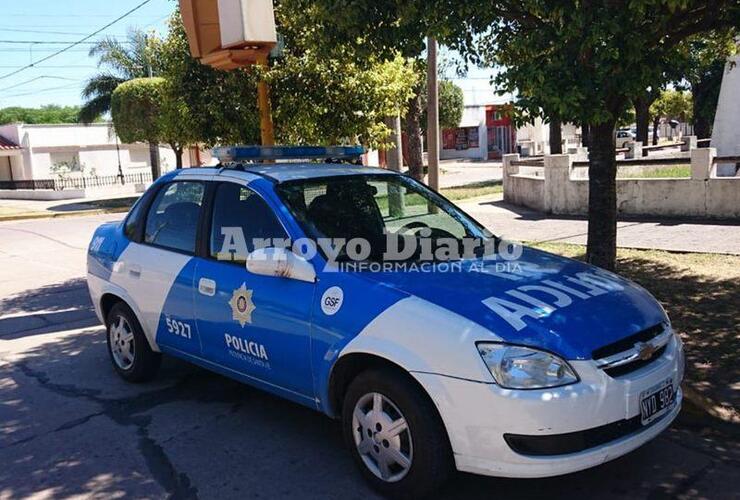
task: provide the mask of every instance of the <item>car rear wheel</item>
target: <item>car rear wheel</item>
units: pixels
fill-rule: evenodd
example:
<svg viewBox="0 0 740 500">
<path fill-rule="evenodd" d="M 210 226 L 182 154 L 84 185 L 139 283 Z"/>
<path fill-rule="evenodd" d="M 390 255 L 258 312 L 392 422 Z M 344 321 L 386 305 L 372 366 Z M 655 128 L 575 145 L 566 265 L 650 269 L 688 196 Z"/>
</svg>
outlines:
<svg viewBox="0 0 740 500">
<path fill-rule="evenodd" d="M 115 370 L 121 377 L 130 382 L 143 382 L 153 379 L 160 365 L 161 355 L 151 350 L 150 346 L 136 317 L 129 307 L 124 302 L 119 302 L 112 307 L 107 318 L 107 343 L 109 354 Z"/>
<path fill-rule="evenodd" d="M 373 369 L 360 374 L 351 382 L 344 399 L 342 418 L 345 439 L 364 476 L 375 489 L 387 496 L 409 498 L 421 498 L 435 492 L 447 479 L 452 469 L 452 456 L 445 429 L 438 416 L 436 409 L 425 393 L 409 379 L 408 375 L 388 369 Z"/>
</svg>

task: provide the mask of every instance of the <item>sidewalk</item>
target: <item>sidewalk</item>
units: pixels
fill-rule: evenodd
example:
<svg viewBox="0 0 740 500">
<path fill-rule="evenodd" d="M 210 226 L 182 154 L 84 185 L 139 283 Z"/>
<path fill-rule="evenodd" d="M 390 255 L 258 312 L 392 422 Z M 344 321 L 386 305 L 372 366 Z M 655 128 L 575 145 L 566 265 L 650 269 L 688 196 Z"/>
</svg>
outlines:
<svg viewBox="0 0 740 500">
<path fill-rule="evenodd" d="M 482 161 L 460 160 L 440 160 L 440 188 L 455 187 L 489 181 L 502 180 L 502 163 L 499 161 Z"/>
<path fill-rule="evenodd" d="M 617 245 L 623 248 L 652 249 L 685 252 L 715 253 L 740 255 L 740 221 L 662 220 L 649 219 L 643 220 L 626 220 L 618 222 Z M 495 234 L 518 241 L 541 242 L 553 242 L 586 244 L 588 221 L 583 217 L 550 215 L 505 203 L 502 194 L 478 200 L 459 202 L 460 206 L 468 213 L 482 223 Z"/>
<path fill-rule="evenodd" d="M 33 200 L 11 199 L 0 199 L 0 221 L 7 220 L 53 217 L 63 216 L 128 211 L 131 204 L 139 195 L 121 194 L 117 195 L 106 195 L 97 197 L 63 200 Z"/>
</svg>

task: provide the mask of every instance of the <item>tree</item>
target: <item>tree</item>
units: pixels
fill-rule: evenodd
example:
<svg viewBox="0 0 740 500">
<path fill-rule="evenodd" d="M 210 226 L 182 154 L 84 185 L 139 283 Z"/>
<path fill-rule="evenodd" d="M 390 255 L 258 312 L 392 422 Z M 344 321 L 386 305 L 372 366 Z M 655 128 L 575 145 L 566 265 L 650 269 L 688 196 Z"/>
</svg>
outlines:
<svg viewBox="0 0 740 500">
<path fill-rule="evenodd" d="M 612 270 L 616 259 L 616 188 L 615 125 L 633 99 L 660 80 L 661 66 L 653 63 L 666 60 L 670 51 L 688 37 L 714 30 L 728 29 L 740 23 L 740 4 L 735 0 L 635 0 L 626 5 L 622 2 L 568 0 L 555 3 L 542 0 L 447 1 L 443 2 L 382 0 L 354 1 L 351 9 L 333 0 L 316 0 L 310 3 L 328 27 L 323 36 L 356 44 L 364 50 L 386 51 L 399 50 L 405 54 L 418 50 L 424 36 L 431 35 L 459 50 L 473 63 L 487 62 L 503 68 L 493 80 L 499 91 L 516 93 L 518 106 L 533 117 L 553 118 L 578 123 L 588 130 L 589 160 L 589 219 L 587 261 Z"/>
<path fill-rule="evenodd" d="M 152 37 L 140 30 L 131 29 L 128 33 L 126 42 L 122 42 L 110 37 L 105 38 L 93 46 L 89 52 L 89 57 L 98 57 L 98 66 L 102 68 L 102 72 L 88 80 L 82 92 L 82 96 L 86 101 L 79 112 L 79 121 L 89 123 L 98 119 L 102 116 L 111 111 L 111 104 L 112 94 L 121 83 L 132 79 L 145 77 L 159 73 L 158 59 L 154 55 L 152 48 Z M 159 152 L 157 143 L 149 142 L 150 158 L 154 180 L 159 176 Z"/>
<path fill-rule="evenodd" d="M 309 50 L 302 53 L 292 50 L 273 64 L 268 75 L 272 90 L 274 115 L 277 137 L 284 142 L 302 144 L 319 144 L 358 143 L 375 148 L 386 148 L 390 131 L 384 121 L 385 117 L 398 114 L 411 94 L 416 77 L 413 66 L 400 57 L 384 62 L 377 62 L 366 69 L 351 62 L 334 59 L 324 59 Z"/>
<path fill-rule="evenodd" d="M 519 93 L 518 105 L 532 114 L 554 114 L 563 120 L 587 124 L 590 130 L 589 149 L 589 219 L 587 261 L 610 270 L 614 268 L 616 257 L 616 169 L 614 132 L 617 121 L 633 99 L 660 78 L 661 67 L 653 62 L 667 59 L 669 53 L 686 37 L 708 31 L 736 25 L 740 19 L 740 5 L 730 0 L 711 2 L 667 0 L 630 2 L 629 8 L 618 2 L 591 2 L 569 1 L 547 6 L 539 0 L 460 3 L 456 15 L 464 17 L 463 29 L 453 34 L 453 42 L 474 61 L 482 59 L 503 67 L 494 80 L 500 90 Z"/>
<path fill-rule="evenodd" d="M 187 112 L 186 122 L 198 142 L 208 145 L 223 144 L 257 144 L 260 138 L 259 119 L 256 102 L 256 92 L 257 72 L 248 70 L 221 71 L 202 64 L 190 55 L 188 42 L 179 11 L 176 10 L 169 19 L 169 32 L 164 39 L 152 39 L 153 51 L 161 67 L 161 74 L 169 83 L 171 91 L 178 96 Z"/>
<path fill-rule="evenodd" d="M 426 64 L 418 59 L 415 63 L 418 73 L 417 83 L 412 90 L 412 95 L 408 102 L 408 111 L 403 121 L 407 142 L 409 174 L 418 180 L 422 180 L 424 175 L 423 164 L 423 154 L 422 137 L 427 131 L 427 95 Z M 439 117 L 440 129 L 451 128 L 457 128 L 460 123 L 464 109 L 464 95 L 462 89 L 449 80 L 440 79 L 438 87 Z"/>
<path fill-rule="evenodd" d="M 438 87 L 439 111 L 439 117 L 440 129 L 458 128 L 460 124 L 464 110 L 464 94 L 462 89 L 451 81 L 440 79 Z M 425 85 L 422 96 L 422 106 L 424 110 L 421 119 L 422 129 L 426 135 L 426 126 L 427 122 L 426 115 L 426 104 L 427 100 L 426 87 Z"/>
<path fill-rule="evenodd" d="M 354 40 L 343 43 L 328 43 L 323 30 L 330 29 L 331 23 L 318 18 L 316 8 L 312 3 L 301 0 L 283 0 L 276 4 L 276 19 L 279 32 L 284 35 L 285 49 L 282 57 L 275 59 L 267 78 L 272 82 L 275 119 L 278 136 L 296 142 L 321 143 L 342 141 L 359 142 L 366 146 L 384 148 L 391 145 L 388 141 L 391 132 L 385 122 L 386 117 L 404 113 L 417 85 L 423 78 L 416 63 L 395 53 L 389 53 L 387 57 L 362 50 L 362 57 L 357 57 L 358 47 Z"/>
<path fill-rule="evenodd" d="M 82 92 L 82 96 L 86 101 L 79 112 L 79 120 L 84 123 L 89 123 L 99 118 L 110 111 L 112 94 L 118 85 L 128 80 L 150 76 L 159 73 L 158 61 L 152 49 L 152 37 L 140 30 L 132 29 L 128 32 L 126 40 L 122 42 L 110 37 L 105 38 L 93 46 L 89 52 L 89 57 L 98 57 L 98 66 L 102 71 L 88 80 Z"/>
<path fill-rule="evenodd" d="M 657 144 L 658 140 L 658 127 L 662 118 L 669 120 L 673 119 L 683 122 L 687 122 L 691 120 L 692 114 L 692 97 L 690 92 L 677 90 L 664 90 L 660 95 L 652 104 L 649 111 L 653 125 L 653 144 Z"/>
<path fill-rule="evenodd" d="M 166 38 L 157 42 L 155 50 L 162 63 L 164 75 L 189 112 L 189 124 L 200 142 L 211 145 L 219 143 L 256 143 L 259 139 L 259 118 L 256 106 L 256 81 L 264 76 L 270 84 L 273 118 L 277 142 L 300 144 L 360 143 L 370 147 L 384 147 L 390 131 L 383 122 L 383 117 L 402 112 L 415 80 L 413 66 L 398 56 L 385 61 L 369 58 L 360 62 L 343 55 L 341 47 L 334 47 L 330 55 L 316 48 L 313 24 L 302 22 L 306 14 L 289 2 L 276 4 L 276 21 L 285 41 L 285 49 L 281 57 L 273 58 L 267 73 L 256 67 L 232 71 L 220 71 L 201 64 L 190 56 L 187 38 L 178 12 L 170 18 L 170 31 Z"/>
<path fill-rule="evenodd" d="M 111 113 L 116 131 L 124 142 L 141 142 L 158 143 L 163 142 L 169 144 L 176 156 L 176 168 L 182 168 L 182 156 L 184 147 L 196 141 L 188 124 L 187 117 L 189 113 L 183 101 L 174 92 L 166 79 L 159 77 L 133 79 L 119 85 L 111 96 Z M 155 179 L 157 173 L 152 166 Z"/>
<path fill-rule="evenodd" d="M 737 47 L 736 40 L 739 33 L 737 26 L 726 29 L 719 29 L 706 34 L 690 37 L 678 46 L 681 59 L 679 63 L 684 77 L 692 91 L 693 107 L 692 113 L 693 117 L 694 134 L 700 138 L 711 138 L 713 122 L 718 100 L 724 68 L 728 58 L 737 53 Z"/>
<path fill-rule="evenodd" d="M 0 109 L 0 125 L 10 123 L 47 124 L 76 123 L 78 120 L 79 106 L 70 106 L 46 105 L 39 108 L 9 107 Z"/>
<path fill-rule="evenodd" d="M 349 10 L 346 5 L 329 0 L 280 0 L 276 5 L 276 15 L 280 24 L 290 32 L 297 33 L 304 39 L 295 45 L 307 48 L 324 58 L 351 62 L 359 67 L 371 70 L 373 64 L 380 60 L 390 61 L 400 56 L 413 66 L 417 76 L 410 84 L 411 92 L 406 101 L 401 103 L 396 113 L 402 116 L 402 127 L 407 140 L 407 161 L 410 175 L 418 179 L 423 178 L 422 143 L 423 105 L 426 68 L 420 58 L 425 46 L 425 29 L 424 13 L 431 11 L 425 6 L 411 5 L 407 11 L 403 3 L 389 2 L 355 2 Z M 382 124 L 383 133 L 391 132 L 386 125 Z M 286 46 L 293 46 L 286 35 Z"/>
</svg>

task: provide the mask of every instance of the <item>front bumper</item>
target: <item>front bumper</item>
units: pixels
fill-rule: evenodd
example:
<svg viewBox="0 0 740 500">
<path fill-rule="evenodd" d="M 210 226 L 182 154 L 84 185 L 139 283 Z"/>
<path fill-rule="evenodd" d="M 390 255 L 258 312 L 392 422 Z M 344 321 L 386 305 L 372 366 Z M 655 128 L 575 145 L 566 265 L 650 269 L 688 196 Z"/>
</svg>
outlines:
<svg viewBox="0 0 740 500">
<path fill-rule="evenodd" d="M 506 390 L 496 385 L 425 373 L 412 373 L 434 400 L 448 432 L 458 470 L 487 475 L 506 477 L 544 477 L 564 474 L 592 467 L 624 455 L 652 439 L 668 427 L 681 410 L 682 394 L 679 388 L 683 373 L 683 356 L 681 342 L 674 336 L 661 357 L 647 366 L 622 377 L 614 378 L 607 375 L 591 361 L 571 361 L 582 381 L 572 385 L 546 390 Z M 545 436 L 560 435 L 616 426 L 619 421 L 632 421 L 640 414 L 639 401 L 640 393 L 669 378 L 677 389 L 674 405 L 663 417 L 645 426 L 633 426 L 613 435 L 603 443 L 572 453 L 552 455 L 528 455 L 515 452 L 503 435 Z"/>
</svg>

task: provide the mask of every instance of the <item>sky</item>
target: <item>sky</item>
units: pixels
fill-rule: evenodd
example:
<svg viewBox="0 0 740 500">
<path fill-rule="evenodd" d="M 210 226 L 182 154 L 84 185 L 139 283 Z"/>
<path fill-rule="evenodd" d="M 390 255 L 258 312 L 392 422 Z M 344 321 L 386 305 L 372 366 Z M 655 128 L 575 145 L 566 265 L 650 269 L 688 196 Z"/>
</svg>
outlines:
<svg viewBox="0 0 740 500">
<path fill-rule="evenodd" d="M 45 104 L 76 105 L 82 102 L 80 92 L 86 80 L 97 72 L 96 58 L 87 57 L 92 41 L 108 36 L 124 39 L 128 29 L 134 27 L 162 32 L 166 29 L 166 19 L 176 7 L 176 0 L 152 0 L 86 42 L 35 66 L 10 75 L 14 72 L 73 43 L 98 30 L 146 0 L 120 0 L 113 2 L 98 0 L 26 0 L 15 2 L 1 0 L 0 5 L 0 108 L 11 106 L 38 107 Z"/>
<path fill-rule="evenodd" d="M 130 28 L 136 27 L 161 33 L 166 32 L 166 20 L 176 7 L 176 0 L 149 0 L 138 9 L 86 41 L 33 67 L 25 67 L 95 32 L 147 0 L 120 0 L 113 2 L 98 0 L 25 0 L 18 2 L 0 1 L 0 87 L 0 108 L 12 106 L 37 107 L 47 104 L 78 105 L 83 102 L 80 93 L 86 81 L 97 72 L 97 58 L 87 56 L 93 42 L 107 36 L 123 39 Z M 448 76 L 465 91 L 466 101 L 483 102 L 496 101 L 488 81 L 493 71 L 473 68 L 466 79 L 455 78 L 454 73 Z"/>
</svg>

